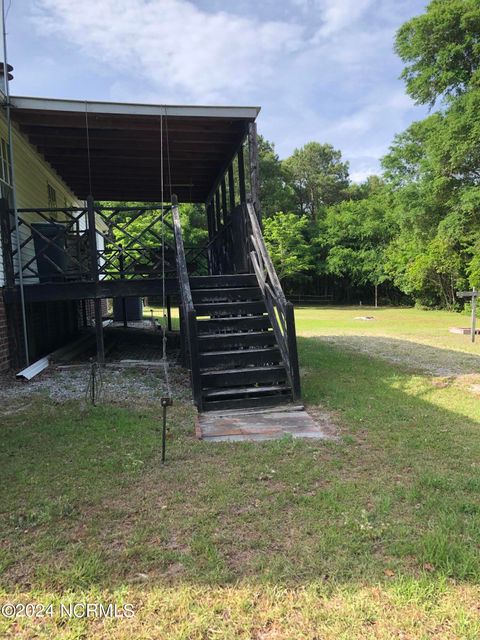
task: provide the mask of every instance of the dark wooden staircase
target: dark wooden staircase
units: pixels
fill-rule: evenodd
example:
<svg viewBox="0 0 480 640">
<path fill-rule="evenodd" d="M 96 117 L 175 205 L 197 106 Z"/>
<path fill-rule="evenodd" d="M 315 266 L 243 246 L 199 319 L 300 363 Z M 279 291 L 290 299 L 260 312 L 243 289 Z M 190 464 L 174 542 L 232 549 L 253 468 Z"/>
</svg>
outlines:
<svg viewBox="0 0 480 640">
<path fill-rule="evenodd" d="M 203 411 L 272 406 L 292 402 L 292 392 L 287 373 L 255 274 L 239 274 L 198 277 L 190 277 L 190 285 L 197 322 L 198 352 L 201 386 L 201 403 Z"/>
<path fill-rule="evenodd" d="M 175 201 L 172 208 L 175 239 L 177 269 L 180 297 L 180 313 L 182 356 L 183 363 L 190 369 L 194 401 L 199 411 L 206 411 L 272 407 L 300 400 L 300 385 L 293 305 L 286 300 L 266 247 L 254 207 L 249 202 L 242 212 L 248 239 L 245 249 L 248 253 L 250 273 L 223 273 L 205 276 L 190 276 L 188 271 L 178 210 Z"/>
</svg>

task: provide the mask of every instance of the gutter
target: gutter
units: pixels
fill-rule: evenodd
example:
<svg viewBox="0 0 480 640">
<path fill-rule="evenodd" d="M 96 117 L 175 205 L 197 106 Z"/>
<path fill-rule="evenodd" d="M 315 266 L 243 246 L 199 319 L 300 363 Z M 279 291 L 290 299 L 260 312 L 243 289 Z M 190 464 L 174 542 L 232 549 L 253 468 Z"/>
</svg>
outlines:
<svg viewBox="0 0 480 640">
<path fill-rule="evenodd" d="M 49 356 L 45 356 L 31 365 L 16 374 L 16 377 L 28 380 L 30 380 L 44 370 L 49 366 Z"/>
</svg>

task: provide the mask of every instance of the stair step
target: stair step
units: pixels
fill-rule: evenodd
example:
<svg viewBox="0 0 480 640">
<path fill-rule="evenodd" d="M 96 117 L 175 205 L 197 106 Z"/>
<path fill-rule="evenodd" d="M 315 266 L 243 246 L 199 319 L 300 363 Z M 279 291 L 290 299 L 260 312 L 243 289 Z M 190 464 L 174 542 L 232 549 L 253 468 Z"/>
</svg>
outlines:
<svg viewBox="0 0 480 640">
<path fill-rule="evenodd" d="M 271 331 L 260 331 L 256 332 L 244 332 L 240 333 L 199 335 L 199 349 L 201 353 L 212 351 L 228 349 L 233 349 L 237 347 L 256 346 L 268 346 L 276 344 L 275 334 Z"/>
<path fill-rule="evenodd" d="M 258 300 L 262 299 L 262 294 L 260 289 L 257 285 L 256 287 L 246 287 L 236 288 L 238 287 L 222 288 L 199 289 L 191 291 L 194 303 L 215 303 L 245 300 Z"/>
<path fill-rule="evenodd" d="M 258 301 L 240 301 L 232 302 L 206 303 L 194 304 L 197 316 L 238 316 L 244 314 L 253 314 L 257 315 L 267 310 L 263 301 L 264 300 Z"/>
<path fill-rule="evenodd" d="M 216 332 L 237 332 L 242 331 L 267 329 L 271 327 L 270 321 L 268 315 L 259 315 L 257 316 L 249 316 L 231 317 L 207 319 L 200 319 L 197 323 L 198 331 L 200 335 L 206 333 L 210 334 Z"/>
<path fill-rule="evenodd" d="M 237 387 L 225 389 L 211 389 L 203 391 L 202 394 L 204 398 L 209 400 L 224 399 L 239 396 L 252 395 L 256 396 L 265 395 L 270 395 L 276 393 L 290 392 L 291 390 L 289 386 L 285 385 L 272 385 L 268 386 L 255 386 Z"/>
<path fill-rule="evenodd" d="M 200 368 L 209 368 L 221 366 L 228 366 L 245 365 L 249 364 L 254 365 L 258 365 L 270 363 L 275 364 L 281 361 L 280 350 L 276 347 L 268 347 L 266 348 L 235 350 L 214 351 L 200 354 L 199 358 L 200 362 Z"/>
<path fill-rule="evenodd" d="M 190 276 L 190 285 L 192 291 L 205 288 L 208 289 L 212 288 L 241 287 L 258 286 L 257 280 L 255 274 L 232 274 L 228 275 L 202 276 Z"/>
<path fill-rule="evenodd" d="M 203 407 L 205 411 L 214 411 L 230 409 L 238 409 L 260 407 L 258 408 L 268 407 L 266 406 L 273 407 L 280 405 L 291 403 L 293 400 L 290 393 L 284 394 L 277 394 L 269 396 L 252 397 L 236 399 L 230 399 L 211 401 L 205 401 Z"/>
<path fill-rule="evenodd" d="M 287 380 L 286 368 L 282 365 L 274 365 L 272 366 L 238 368 L 208 371 L 201 374 L 202 385 L 204 388 L 219 387 L 226 387 L 257 383 L 266 383 L 283 382 Z"/>
</svg>

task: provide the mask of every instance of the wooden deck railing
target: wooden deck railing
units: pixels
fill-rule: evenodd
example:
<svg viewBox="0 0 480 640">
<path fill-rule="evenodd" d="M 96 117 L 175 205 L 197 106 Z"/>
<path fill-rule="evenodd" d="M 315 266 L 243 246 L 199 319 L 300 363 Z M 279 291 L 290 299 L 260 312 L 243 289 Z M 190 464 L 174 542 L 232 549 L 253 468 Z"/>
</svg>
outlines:
<svg viewBox="0 0 480 640">
<path fill-rule="evenodd" d="M 169 204 L 163 207 L 163 214 L 159 206 L 115 207 L 100 206 L 90 202 L 90 207 L 41 208 L 19 209 L 20 250 L 22 254 L 22 277 L 27 284 L 44 283 L 150 278 L 158 278 L 163 269 L 162 260 L 166 261 L 165 268 L 168 277 L 176 277 L 174 235 Z M 20 264 L 14 226 L 12 222 L 13 213 L 3 203 L 3 210 L 0 203 L 0 222 L 2 226 L 3 252 L 11 267 L 9 274 L 9 285 L 13 286 L 19 277 Z M 207 275 L 208 271 L 208 248 L 184 247 L 189 274 Z M 146 223 L 141 224 L 143 215 Z M 162 252 L 163 241 L 166 248 Z"/>
<path fill-rule="evenodd" d="M 253 205 L 248 202 L 247 207 L 251 248 L 250 257 L 265 303 L 268 313 L 287 372 L 291 386 L 294 400 L 299 400 L 301 396 L 299 369 L 293 304 L 286 300 L 284 293 L 267 249 L 256 213 Z"/>
</svg>

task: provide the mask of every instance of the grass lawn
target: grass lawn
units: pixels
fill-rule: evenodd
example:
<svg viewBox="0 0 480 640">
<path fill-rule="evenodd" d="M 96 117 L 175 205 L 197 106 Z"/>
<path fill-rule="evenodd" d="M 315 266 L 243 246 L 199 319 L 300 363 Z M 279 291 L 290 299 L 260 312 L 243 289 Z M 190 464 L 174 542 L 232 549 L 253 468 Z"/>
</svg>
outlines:
<svg viewBox="0 0 480 640">
<path fill-rule="evenodd" d="M 162 308 L 146 305 L 143 311 L 143 317 L 146 319 L 154 318 L 161 323 L 163 323 L 162 319 L 163 315 Z M 172 307 L 171 311 L 172 323 L 172 330 L 179 330 L 179 311 L 178 307 Z"/>
<path fill-rule="evenodd" d="M 313 413 L 317 407 L 330 411 L 340 438 L 330 442 L 284 440 L 261 443 L 204 443 L 194 439 L 192 407 L 177 402 L 171 412 L 167 466 L 159 465 L 160 411 L 157 405 L 128 406 L 120 402 L 91 408 L 72 401 L 56 405 L 40 397 L 16 411 L 7 406 L 1 415 L 0 466 L 2 473 L 0 512 L 0 602 L 53 603 L 54 617 L 0 619 L 0 637 L 36 638 L 275 639 L 480 638 L 480 406 L 474 380 L 480 369 L 479 345 L 470 346 L 468 337 L 448 334 L 448 326 L 465 324 L 465 316 L 405 309 L 298 309 L 297 317 L 304 400 Z M 62 618 L 58 613 L 59 602 L 132 603 L 136 615 L 130 618 Z M 441 376 L 428 372 L 428 357 L 452 372 Z M 352 319 L 357 315 L 375 315 L 376 321 L 364 322 Z M 455 370 L 465 362 L 465 372 Z"/>
</svg>

